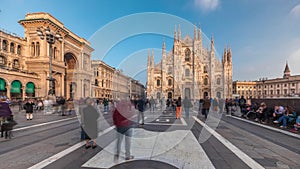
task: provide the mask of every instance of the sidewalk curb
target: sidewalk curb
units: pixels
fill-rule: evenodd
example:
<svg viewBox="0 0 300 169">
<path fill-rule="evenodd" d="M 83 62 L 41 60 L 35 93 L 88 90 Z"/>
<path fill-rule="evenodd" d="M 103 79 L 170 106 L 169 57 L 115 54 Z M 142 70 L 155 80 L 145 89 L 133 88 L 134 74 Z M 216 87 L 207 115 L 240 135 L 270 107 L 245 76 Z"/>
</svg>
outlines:
<svg viewBox="0 0 300 169">
<path fill-rule="evenodd" d="M 255 125 L 266 128 L 267 129 L 279 132 L 289 136 L 295 137 L 300 139 L 300 135 L 298 134 L 293 133 L 283 130 L 272 127 L 265 125 L 255 122 L 248 120 L 233 116 L 229 115 L 226 115 L 226 117 L 234 118 L 235 119 L 249 123 Z"/>
</svg>

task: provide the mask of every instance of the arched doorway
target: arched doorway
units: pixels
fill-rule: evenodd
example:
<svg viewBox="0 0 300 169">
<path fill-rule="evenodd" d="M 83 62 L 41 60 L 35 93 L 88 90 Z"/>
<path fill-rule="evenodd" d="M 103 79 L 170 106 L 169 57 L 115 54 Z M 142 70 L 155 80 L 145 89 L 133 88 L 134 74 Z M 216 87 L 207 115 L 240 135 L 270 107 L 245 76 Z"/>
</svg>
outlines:
<svg viewBox="0 0 300 169">
<path fill-rule="evenodd" d="M 26 85 L 26 90 L 25 88 L 26 96 L 29 97 L 35 97 L 35 86 L 33 82 L 28 82 Z"/>
<path fill-rule="evenodd" d="M 11 99 L 23 99 L 22 92 L 23 94 L 22 89 L 22 85 L 20 81 L 19 80 L 15 80 L 11 83 L 10 96 L 11 94 Z"/>
<path fill-rule="evenodd" d="M 4 79 L 0 78 L 0 96 L 7 96 L 7 94 L 6 83 Z"/>
<path fill-rule="evenodd" d="M 65 70 L 64 85 L 64 96 L 67 98 L 72 98 L 72 100 L 75 96 L 75 93 L 77 88 L 76 83 L 72 80 L 74 80 L 73 77 L 74 70 L 77 68 L 78 64 L 77 60 L 74 54 L 70 53 L 66 53 L 64 56 L 64 60 L 66 68 Z"/>
<path fill-rule="evenodd" d="M 187 97 L 189 100 L 191 97 L 191 95 L 190 88 L 185 88 L 184 98 L 185 97 Z"/>
<path fill-rule="evenodd" d="M 168 98 L 172 98 L 172 92 L 168 92 Z"/>
<path fill-rule="evenodd" d="M 221 96 L 221 92 L 217 92 L 217 98 L 219 98 L 220 100 Z"/>
<path fill-rule="evenodd" d="M 204 98 L 208 97 L 208 92 L 204 92 L 203 96 Z"/>
</svg>

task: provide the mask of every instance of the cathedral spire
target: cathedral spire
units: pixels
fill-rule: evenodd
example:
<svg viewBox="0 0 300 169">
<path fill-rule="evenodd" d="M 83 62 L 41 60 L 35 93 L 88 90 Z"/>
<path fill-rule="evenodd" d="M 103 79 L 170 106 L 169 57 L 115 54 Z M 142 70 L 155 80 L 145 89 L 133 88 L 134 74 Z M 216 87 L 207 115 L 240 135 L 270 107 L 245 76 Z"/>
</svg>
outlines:
<svg viewBox="0 0 300 169">
<path fill-rule="evenodd" d="M 211 41 L 211 51 L 214 51 L 214 38 L 212 34 Z"/>
<path fill-rule="evenodd" d="M 151 61 L 152 63 L 152 67 L 154 67 L 155 63 L 154 65 L 154 50 L 152 48 L 152 61 Z"/>
<path fill-rule="evenodd" d="M 198 40 L 201 40 L 202 41 L 201 28 L 199 23 L 198 32 Z"/>
<path fill-rule="evenodd" d="M 148 50 L 148 67 L 152 66 L 151 65 L 150 50 L 149 48 Z"/>
<path fill-rule="evenodd" d="M 176 25 L 174 27 L 174 40 L 175 42 L 177 38 Z"/>
<path fill-rule="evenodd" d="M 282 77 L 286 78 L 290 76 L 290 71 L 287 60 L 286 63 L 286 64 L 284 72 L 284 76 Z"/>
<path fill-rule="evenodd" d="M 181 32 L 180 25 L 178 25 L 178 40 L 181 41 Z"/>
<path fill-rule="evenodd" d="M 222 61 L 224 63 L 228 62 L 227 61 L 227 55 L 226 46 L 224 46 L 224 51 Z"/>
<path fill-rule="evenodd" d="M 197 37 L 196 24 L 194 26 L 194 40 L 195 40 L 199 39 Z"/>
</svg>

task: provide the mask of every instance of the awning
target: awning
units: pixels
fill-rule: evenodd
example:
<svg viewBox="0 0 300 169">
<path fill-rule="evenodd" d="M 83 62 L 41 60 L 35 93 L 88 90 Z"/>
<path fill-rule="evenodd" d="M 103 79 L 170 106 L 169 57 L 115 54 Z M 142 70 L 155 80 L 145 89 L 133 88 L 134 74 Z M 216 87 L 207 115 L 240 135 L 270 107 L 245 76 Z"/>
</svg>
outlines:
<svg viewBox="0 0 300 169">
<path fill-rule="evenodd" d="M 6 83 L 4 79 L 0 79 L 0 91 L 1 91 L 5 90 L 6 86 Z"/>
<path fill-rule="evenodd" d="M 11 88 L 10 92 L 13 93 L 21 93 L 21 83 L 18 81 L 13 81 L 11 85 Z"/>
<path fill-rule="evenodd" d="M 30 93 L 28 94 L 34 93 L 35 87 L 35 86 L 32 82 L 28 82 L 30 83 L 27 83 L 26 88 L 26 93 Z"/>
</svg>

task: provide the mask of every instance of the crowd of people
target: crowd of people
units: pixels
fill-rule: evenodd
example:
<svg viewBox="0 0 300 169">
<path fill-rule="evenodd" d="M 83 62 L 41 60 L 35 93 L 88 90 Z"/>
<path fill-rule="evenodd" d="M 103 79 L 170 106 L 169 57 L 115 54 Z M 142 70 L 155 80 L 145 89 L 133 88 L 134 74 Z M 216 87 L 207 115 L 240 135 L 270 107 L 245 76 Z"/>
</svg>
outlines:
<svg viewBox="0 0 300 169">
<path fill-rule="evenodd" d="M 252 119 L 257 122 L 264 124 L 275 125 L 275 127 L 278 123 L 280 128 L 285 129 L 289 128 L 291 132 L 298 132 L 298 131 L 300 127 L 300 113 L 295 111 L 290 105 L 282 106 L 284 105 L 277 105 L 273 107 L 268 106 L 265 102 L 258 103 L 254 102 L 250 103 L 252 104 L 247 104 L 245 98 L 244 100 L 243 96 L 239 99 L 236 98 L 235 100 L 230 99 L 226 99 L 226 112 L 229 113 L 231 112 L 233 116 L 234 115 L 232 112 L 236 111 L 237 107 L 241 110 L 241 117 L 248 119 Z"/>
</svg>

